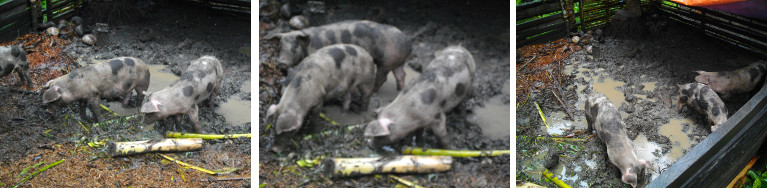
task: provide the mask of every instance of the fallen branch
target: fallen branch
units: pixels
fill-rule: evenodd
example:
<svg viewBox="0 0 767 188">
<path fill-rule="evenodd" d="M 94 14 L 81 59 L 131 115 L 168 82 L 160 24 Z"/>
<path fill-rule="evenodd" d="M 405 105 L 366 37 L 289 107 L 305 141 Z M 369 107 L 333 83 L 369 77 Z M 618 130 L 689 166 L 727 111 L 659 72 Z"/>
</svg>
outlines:
<svg viewBox="0 0 767 188">
<path fill-rule="evenodd" d="M 541 118 L 544 124 L 547 128 L 548 129 L 549 127 L 547 123 L 544 115 L 542 111 L 537 102 L 534 101 L 535 104 Z"/>
<path fill-rule="evenodd" d="M 402 154 L 413 155 L 435 155 L 440 156 L 463 157 L 478 157 L 497 156 L 506 154 L 510 154 L 510 150 L 486 150 L 480 151 L 458 150 L 453 150 L 431 149 L 427 149 L 415 147 L 407 147 L 407 146 L 402 149 Z"/>
<path fill-rule="evenodd" d="M 240 138 L 244 137 L 251 138 L 251 134 L 250 133 L 240 134 L 226 134 L 222 135 L 210 134 L 201 134 L 187 133 L 173 132 L 169 132 L 165 134 L 167 138 L 200 138 L 205 140 L 224 139 L 229 139 Z"/>
<path fill-rule="evenodd" d="M 592 137 L 586 138 L 567 138 L 551 137 L 547 137 L 539 136 L 534 138 L 537 140 L 540 140 L 551 139 L 555 141 L 564 141 L 579 142 L 583 142 L 587 141 L 587 140 Z M 531 137 L 525 136 L 518 136 L 521 138 L 528 139 Z"/>
<path fill-rule="evenodd" d="M 12 188 L 15 188 L 32 178 L 38 174 L 44 171 L 61 163 L 66 159 L 62 159 L 58 161 L 50 164 L 40 169 L 26 177 L 21 181 Z"/>
<path fill-rule="evenodd" d="M 546 178 L 554 183 L 558 186 L 562 188 L 572 188 L 566 184 L 553 175 L 553 174 L 546 169 L 542 173 Z"/>
<path fill-rule="evenodd" d="M 108 145 L 108 154 L 113 157 L 130 155 L 151 152 L 167 152 L 188 151 L 200 149 L 202 146 L 202 142 L 203 142 L 201 138 L 180 138 L 178 139 L 148 140 L 143 141 L 127 142 L 110 142 Z"/>
<path fill-rule="evenodd" d="M 564 108 L 567 113 L 567 114 L 571 120 L 575 120 L 573 116 L 571 111 L 570 110 L 561 98 L 552 90 L 551 89 L 552 94 L 557 98 L 560 103 Z"/>
<path fill-rule="evenodd" d="M 403 156 L 367 158 L 330 158 L 326 159 L 322 162 L 324 174 L 331 175 L 337 177 L 354 176 L 387 173 L 431 173 L 449 171 L 453 160 L 452 157 L 446 156 L 424 156 L 403 155 Z"/>
<path fill-rule="evenodd" d="M 538 55 L 534 55 L 533 57 L 524 64 L 522 64 L 524 65 L 520 67 L 519 70 L 521 70 L 527 65 L 534 60 L 537 56 Z"/>
<path fill-rule="evenodd" d="M 393 175 L 389 175 L 389 178 L 393 179 L 398 182 L 408 187 L 420 188 L 424 188 L 423 187 L 416 184 L 403 178 L 398 177 Z"/>
</svg>

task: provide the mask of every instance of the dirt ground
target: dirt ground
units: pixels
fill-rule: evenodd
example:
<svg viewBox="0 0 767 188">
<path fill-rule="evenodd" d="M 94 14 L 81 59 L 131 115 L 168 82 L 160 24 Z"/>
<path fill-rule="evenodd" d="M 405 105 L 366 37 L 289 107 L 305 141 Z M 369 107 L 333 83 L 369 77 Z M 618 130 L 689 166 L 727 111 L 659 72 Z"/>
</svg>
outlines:
<svg viewBox="0 0 767 188">
<path fill-rule="evenodd" d="M 537 52 L 522 51 L 527 47 L 517 48 L 517 79 L 525 75 L 548 72 L 554 75 L 562 74 L 561 86 L 563 98 L 575 119 L 567 117 L 565 108 L 552 93 L 556 86 L 544 87 L 544 82 L 531 84 L 530 95 L 520 95 L 520 85 L 518 81 L 517 103 L 521 103 L 516 110 L 517 169 L 516 180 L 529 181 L 549 187 L 555 186 L 552 182 L 544 180 L 540 174 L 548 165 L 555 176 L 572 186 L 583 187 L 626 187 L 630 185 L 620 182 L 620 171 L 608 161 L 604 143 L 594 135 L 585 132 L 587 127 L 584 115 L 585 95 L 594 91 L 606 94 L 619 109 L 627 126 L 628 136 L 634 143 L 639 158 L 650 161 L 650 167 L 645 171 L 644 180 L 640 185 L 648 183 L 709 134 L 711 126 L 705 116 L 689 108 L 677 112 L 677 85 L 694 82 L 695 70 L 718 71 L 737 69 L 764 58 L 744 49 L 705 35 L 700 31 L 672 20 L 662 19 L 656 22 L 665 22 L 669 25 L 661 32 L 648 32 L 647 36 L 639 39 L 606 38 L 605 42 L 594 44 L 599 50 L 592 56 L 577 45 L 571 47 L 575 52 L 550 66 L 539 66 L 535 63 L 519 69 L 534 56 L 540 57 L 544 52 L 563 49 L 571 44 L 569 38 L 541 45 Z M 744 93 L 724 100 L 730 116 L 736 112 L 754 93 Z M 544 126 L 534 102 L 538 102 L 551 128 Z M 555 141 L 551 138 L 569 137 L 564 141 Z"/>
<path fill-rule="evenodd" d="M 90 147 L 88 143 L 99 141 L 134 141 L 163 138 L 162 131 L 190 132 L 192 128 L 191 122 L 185 117 L 180 125 L 171 125 L 167 122 L 159 122 L 152 125 L 142 125 L 135 106 L 122 106 L 107 100 L 100 102 L 113 110 L 122 109 L 118 115 L 102 113 L 106 120 L 112 119 L 99 128 L 91 127 L 90 119 L 79 117 L 78 104 L 72 104 L 53 114 L 48 113 L 42 104 L 39 90 L 46 82 L 35 76 L 40 72 L 67 71 L 58 67 L 51 67 L 45 61 L 42 65 L 30 67 L 32 77 L 37 82 L 33 88 L 4 87 L 0 94 L 0 103 L 3 107 L 0 113 L 0 126 L 0 154 L 0 187 L 13 186 L 25 177 L 41 167 L 60 160 L 64 161 L 20 185 L 27 187 L 55 186 L 116 187 L 134 186 L 139 187 L 250 187 L 251 140 L 247 138 L 204 142 L 202 150 L 165 154 L 184 162 L 212 170 L 234 168 L 239 170 L 223 175 L 213 176 L 191 169 L 186 169 L 150 154 L 110 158 L 105 156 L 105 147 Z M 59 60 L 76 67 L 120 56 L 132 56 L 143 60 L 150 66 L 164 67 L 157 72 L 179 75 L 187 66 L 189 62 L 203 55 L 213 55 L 221 61 L 225 71 L 221 93 L 215 98 L 217 102 L 214 107 L 200 106 L 200 121 L 203 132 L 208 134 L 247 133 L 251 132 L 250 121 L 232 121 L 226 113 L 222 113 L 230 102 L 247 103 L 249 112 L 250 92 L 250 16 L 232 16 L 193 5 L 158 3 L 156 9 L 161 11 L 145 13 L 141 19 L 109 24 L 100 31 L 93 31 L 99 40 L 95 46 L 89 46 L 77 40 L 61 43 L 35 43 L 60 49 L 60 53 L 43 55 L 65 57 Z M 96 18 L 88 17 L 96 15 L 85 11 L 78 13 L 85 21 L 86 25 L 96 30 Z M 19 78 L 14 74 L 3 79 L 2 85 L 9 86 Z M 173 80 L 162 80 L 153 72 L 151 84 L 157 80 L 167 82 Z M 40 162 L 45 163 L 22 173 L 24 169 Z M 239 178 L 238 180 L 222 181 L 215 180 L 223 178 Z M 87 133 L 86 126 L 91 131 L 100 129 L 102 133 Z M 35 51 L 28 51 L 28 58 L 34 56 Z M 168 85 L 158 85 L 159 89 Z"/>
<path fill-rule="evenodd" d="M 412 55 L 407 64 L 407 80 L 417 77 L 419 68 L 433 59 L 433 53 L 450 45 L 461 45 L 469 49 L 478 65 L 473 89 L 474 95 L 448 114 L 448 134 L 454 148 L 462 150 L 510 150 L 508 130 L 510 59 L 509 38 L 510 29 L 508 17 L 495 15 L 507 15 L 509 2 L 488 2 L 478 3 L 462 1 L 389 1 L 383 2 L 331 1 L 324 4 L 324 13 L 313 13 L 305 8 L 303 0 L 294 4 L 300 12 L 307 13 L 311 27 L 344 20 L 365 19 L 395 26 L 407 34 L 412 34 L 423 27 L 427 30 L 414 38 Z M 296 165 L 298 160 L 337 157 L 367 157 L 380 156 L 390 152 L 396 153 L 403 146 L 425 147 L 430 148 L 439 146 L 435 136 L 429 131 L 419 131 L 401 142 L 391 145 L 388 152 L 374 151 L 367 145 L 363 136 L 364 123 L 372 120 L 372 115 L 350 112 L 334 116 L 335 104 L 326 105 L 323 110 L 332 120 L 340 122 L 341 126 L 334 126 L 326 121 L 306 123 L 292 138 L 291 148 L 281 154 L 269 150 L 274 139 L 264 115 L 268 106 L 277 103 L 281 95 L 279 82 L 285 74 L 275 68 L 273 62 L 276 58 L 277 44 L 264 40 L 259 40 L 260 77 L 259 84 L 259 115 L 259 176 L 261 185 L 280 187 L 308 186 L 313 187 L 342 186 L 353 187 L 392 186 L 396 184 L 384 176 L 368 176 L 345 178 L 335 178 L 324 176 L 320 167 L 301 167 Z M 408 174 L 399 176 L 422 186 L 439 187 L 506 187 L 510 185 L 510 155 L 496 157 L 476 158 L 456 158 L 450 171 L 443 173 L 421 174 Z M 285 19 L 266 19 L 262 18 L 259 27 L 259 36 L 263 38 L 267 34 L 289 31 Z M 373 97 L 370 108 L 374 109 L 387 104 L 397 94 L 392 89 L 392 76 Z M 479 125 L 489 113 L 480 111 L 494 105 L 503 110 L 487 119 L 504 121 L 494 124 L 501 127 L 484 128 Z M 490 137 L 483 130 L 490 132 L 502 132 L 500 136 Z M 330 134 L 320 134 L 326 131 Z"/>
</svg>

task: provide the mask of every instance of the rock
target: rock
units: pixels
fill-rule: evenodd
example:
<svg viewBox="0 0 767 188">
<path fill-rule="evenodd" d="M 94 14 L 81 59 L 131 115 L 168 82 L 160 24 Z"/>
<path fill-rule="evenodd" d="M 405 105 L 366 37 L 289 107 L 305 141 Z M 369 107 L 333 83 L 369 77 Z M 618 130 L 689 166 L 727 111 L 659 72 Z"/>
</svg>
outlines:
<svg viewBox="0 0 767 188">
<path fill-rule="evenodd" d="M 573 44 L 578 44 L 580 41 L 580 37 L 578 36 L 573 36 L 572 39 Z"/>
<path fill-rule="evenodd" d="M 585 45 L 585 49 L 588 54 L 593 54 L 593 46 L 591 45 L 587 45 L 586 47 Z"/>
<path fill-rule="evenodd" d="M 58 36 L 59 34 L 59 29 L 58 29 L 55 27 L 49 27 L 46 31 L 49 35 L 54 36 Z"/>
<path fill-rule="evenodd" d="M 96 44 L 97 40 L 96 36 L 95 36 L 91 34 L 87 34 L 82 37 L 82 42 L 84 43 L 92 46 Z"/>
</svg>

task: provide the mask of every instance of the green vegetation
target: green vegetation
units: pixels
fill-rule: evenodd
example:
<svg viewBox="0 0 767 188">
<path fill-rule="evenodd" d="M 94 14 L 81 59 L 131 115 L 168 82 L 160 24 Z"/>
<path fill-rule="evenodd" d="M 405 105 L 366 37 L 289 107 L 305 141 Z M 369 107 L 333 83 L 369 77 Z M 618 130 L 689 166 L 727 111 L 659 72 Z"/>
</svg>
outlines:
<svg viewBox="0 0 767 188">
<path fill-rule="evenodd" d="M 761 171 L 762 172 L 758 171 L 748 170 L 747 182 L 751 182 L 751 184 L 746 183 L 743 187 L 746 188 L 755 188 L 764 187 L 761 185 L 767 185 L 767 170 Z"/>
</svg>

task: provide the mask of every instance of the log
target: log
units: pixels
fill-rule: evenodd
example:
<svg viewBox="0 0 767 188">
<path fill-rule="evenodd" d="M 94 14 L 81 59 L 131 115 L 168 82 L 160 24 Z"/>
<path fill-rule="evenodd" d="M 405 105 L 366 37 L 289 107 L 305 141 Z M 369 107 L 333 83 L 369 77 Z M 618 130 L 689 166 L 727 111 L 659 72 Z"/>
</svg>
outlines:
<svg viewBox="0 0 767 188">
<path fill-rule="evenodd" d="M 322 166 L 323 170 L 326 175 L 336 177 L 342 177 L 390 173 L 432 173 L 449 171 L 453 160 L 450 156 L 424 156 L 402 155 L 402 156 L 366 158 L 328 158 L 322 161 Z"/>
<path fill-rule="evenodd" d="M 172 152 L 187 151 L 196 150 L 201 148 L 203 140 L 200 138 L 181 138 L 177 139 L 173 139 L 153 140 L 137 141 L 133 142 L 112 142 L 108 144 L 108 155 L 113 157 L 120 156 L 124 156 L 143 153 L 156 152 Z"/>
</svg>

